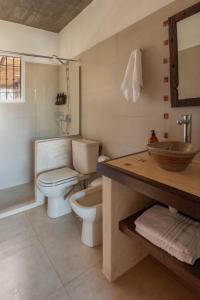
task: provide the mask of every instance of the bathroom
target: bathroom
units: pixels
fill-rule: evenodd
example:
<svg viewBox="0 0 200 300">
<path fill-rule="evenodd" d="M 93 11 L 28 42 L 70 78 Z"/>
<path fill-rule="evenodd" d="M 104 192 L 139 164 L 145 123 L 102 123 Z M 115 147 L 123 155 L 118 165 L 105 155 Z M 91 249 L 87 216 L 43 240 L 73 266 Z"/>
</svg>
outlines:
<svg viewBox="0 0 200 300">
<path fill-rule="evenodd" d="M 154 259 L 145 258 L 121 277 L 111 284 L 102 273 L 102 246 L 88 247 L 81 242 L 81 220 L 74 212 L 54 219 L 47 217 L 46 200 L 37 201 L 35 145 L 49 143 L 76 140 L 80 138 L 99 142 L 102 149 L 101 154 L 112 159 L 146 150 L 146 146 L 153 130 L 160 141 L 184 141 L 183 127 L 176 124 L 182 115 L 192 115 L 192 143 L 200 147 L 199 129 L 200 125 L 200 106 L 172 107 L 170 98 L 169 35 L 166 19 L 200 2 L 193 0 L 157 0 L 152 3 L 146 0 L 138 1 L 103 0 L 83 1 L 75 1 L 74 8 L 79 13 L 61 27 L 57 21 L 63 11 L 72 9 L 67 1 L 60 1 L 58 7 L 46 0 L 46 9 L 51 17 L 50 22 L 47 15 L 42 27 L 36 20 L 32 23 L 18 16 L 17 10 L 6 8 L 6 1 L 1 0 L 0 29 L 2 55 L 20 56 L 22 60 L 21 86 L 24 103 L 0 103 L 1 140 L 0 145 L 1 156 L 0 161 L 0 240 L 2 247 L 0 263 L 5 272 L 1 271 L 0 280 L 2 287 L 0 298 L 5 299 L 159 299 L 198 299 L 195 290 Z M 134 103 L 125 99 L 121 88 L 130 55 L 133 49 L 140 49 L 142 56 L 142 77 L 143 85 L 139 99 Z M 62 93 L 68 94 L 69 87 L 70 119 L 66 118 L 69 112 L 67 105 L 55 105 L 57 94 Z M 27 9 L 26 5 L 33 10 L 36 3 L 30 0 L 24 7 L 18 6 L 18 11 Z M 6 197 L 5 190 L 13 188 L 10 194 Z M 71 75 L 67 76 L 68 60 Z M 24 271 L 17 267 L 19 261 Z M 112 265 L 116 270 L 121 268 L 117 265 Z M 129 253 L 124 248 L 121 254 Z M 62 63 L 54 55 L 63 59 Z M 11 2 L 14 8 L 17 3 Z M 60 168 L 62 164 L 52 168 Z M 27 282 L 22 276 L 28 277 Z M 21 273 L 22 279 L 17 278 Z M 39 15 L 39 8 L 35 13 Z M 44 146 L 46 152 L 48 147 Z"/>
</svg>

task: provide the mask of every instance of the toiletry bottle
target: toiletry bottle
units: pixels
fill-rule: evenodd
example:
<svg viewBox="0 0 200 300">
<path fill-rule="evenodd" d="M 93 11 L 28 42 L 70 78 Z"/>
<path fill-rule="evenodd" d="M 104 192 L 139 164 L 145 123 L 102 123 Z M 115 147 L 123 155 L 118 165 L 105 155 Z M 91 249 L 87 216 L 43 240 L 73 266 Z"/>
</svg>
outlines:
<svg viewBox="0 0 200 300">
<path fill-rule="evenodd" d="M 159 141 L 156 135 L 155 130 L 151 130 L 151 137 L 150 137 L 148 142 L 150 143 L 148 144 L 154 143 Z"/>
<path fill-rule="evenodd" d="M 59 99 L 59 94 L 57 94 L 56 101 L 56 103 L 54 104 L 58 105 Z"/>
<path fill-rule="evenodd" d="M 59 93 L 59 98 L 58 105 L 61 105 L 62 98 L 61 97 L 61 93 Z"/>
</svg>

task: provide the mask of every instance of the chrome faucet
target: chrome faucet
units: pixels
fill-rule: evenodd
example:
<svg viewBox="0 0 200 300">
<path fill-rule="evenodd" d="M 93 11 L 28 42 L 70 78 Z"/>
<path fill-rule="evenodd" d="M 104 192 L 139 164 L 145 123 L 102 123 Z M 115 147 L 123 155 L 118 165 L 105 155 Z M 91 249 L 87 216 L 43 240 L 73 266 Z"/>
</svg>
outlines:
<svg viewBox="0 0 200 300">
<path fill-rule="evenodd" d="M 191 143 L 192 133 L 192 115 L 188 115 L 189 114 L 185 115 L 182 115 L 181 119 L 177 121 L 178 126 L 179 125 L 183 125 L 184 127 L 184 142 L 187 143 Z"/>
</svg>

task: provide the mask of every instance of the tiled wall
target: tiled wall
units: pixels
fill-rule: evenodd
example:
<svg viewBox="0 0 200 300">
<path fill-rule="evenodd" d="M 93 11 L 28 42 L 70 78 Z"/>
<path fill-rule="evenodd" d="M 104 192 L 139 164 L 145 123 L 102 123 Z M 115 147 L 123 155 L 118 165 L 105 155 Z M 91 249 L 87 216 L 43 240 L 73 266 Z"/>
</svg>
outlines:
<svg viewBox="0 0 200 300">
<path fill-rule="evenodd" d="M 164 45 L 164 41 L 168 39 L 168 28 L 163 26 L 163 22 L 170 16 L 191 5 L 197 2 L 192 0 L 178 0 L 168 6 L 153 14 L 123 31 L 100 43 L 80 55 L 82 66 L 82 132 L 85 137 L 102 140 L 104 152 L 113 157 L 144 149 L 150 134 L 150 129 L 155 129 L 160 140 L 162 140 L 165 131 L 169 133 L 169 139 L 182 139 L 182 129 L 176 123 L 177 118 L 183 113 L 193 113 L 193 142 L 200 144 L 200 137 L 199 133 L 200 123 L 200 107 L 178 108 L 170 108 L 170 101 L 164 101 L 164 96 L 169 96 L 169 83 L 164 83 L 164 77 L 169 77 L 169 64 L 163 64 L 163 58 L 169 58 L 169 47 Z M 131 52 L 134 48 L 141 48 L 143 52 L 143 76 L 144 86 L 141 97 L 138 102 L 134 104 L 125 100 L 120 90 L 120 86 L 122 81 L 128 60 Z M 169 114 L 169 119 L 164 119 L 164 113 Z"/>
<path fill-rule="evenodd" d="M 56 107 L 58 113 L 61 114 L 67 115 L 70 109 L 71 122 L 69 126 L 69 134 L 71 135 L 75 135 L 79 134 L 80 118 L 79 116 L 80 112 L 80 97 L 79 76 L 79 62 L 70 62 L 69 65 L 69 85 L 67 85 L 67 82 L 66 65 L 63 65 L 59 66 L 59 92 L 63 92 L 68 95 L 69 95 L 70 102 L 70 106 L 68 106 L 68 102 L 64 105 Z M 62 131 L 61 129 L 60 131 L 60 135 L 66 135 L 66 129 L 67 124 L 63 123 Z M 68 92 L 67 90 L 68 87 Z"/>
<path fill-rule="evenodd" d="M 55 99 L 58 89 L 58 66 L 53 66 L 40 64 L 26 63 L 26 102 L 22 104 L 0 104 L 0 185 L 0 189 L 21 184 L 28 182 L 32 179 L 34 170 L 33 165 L 33 143 L 34 139 L 52 137 L 57 136 L 57 128 L 55 120 Z"/>
<path fill-rule="evenodd" d="M 35 176 L 36 178 L 38 174 L 48 170 L 50 170 L 67 166 L 71 168 L 72 166 L 72 139 L 67 137 L 66 138 L 44 139 L 46 140 L 36 141 L 35 144 Z"/>
</svg>

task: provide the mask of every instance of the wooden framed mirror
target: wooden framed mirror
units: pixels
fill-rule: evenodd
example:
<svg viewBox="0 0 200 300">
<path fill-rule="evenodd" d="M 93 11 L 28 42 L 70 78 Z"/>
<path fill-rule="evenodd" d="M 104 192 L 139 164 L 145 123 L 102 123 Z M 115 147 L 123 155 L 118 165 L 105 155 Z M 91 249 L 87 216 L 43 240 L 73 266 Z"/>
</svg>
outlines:
<svg viewBox="0 0 200 300">
<path fill-rule="evenodd" d="M 194 5 L 169 18 L 169 36 L 170 58 L 170 78 L 171 100 L 171 107 L 196 106 L 200 106 L 200 1 Z"/>
</svg>

